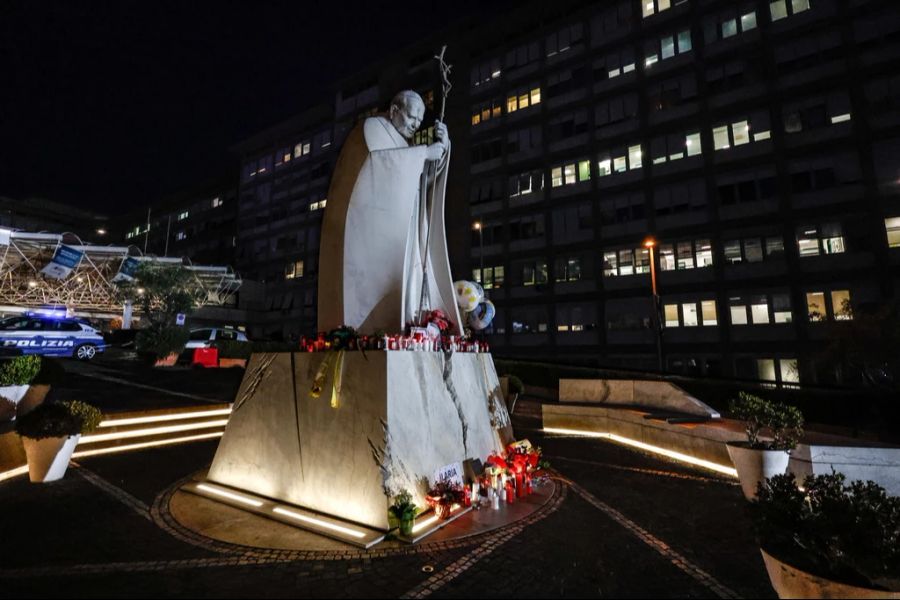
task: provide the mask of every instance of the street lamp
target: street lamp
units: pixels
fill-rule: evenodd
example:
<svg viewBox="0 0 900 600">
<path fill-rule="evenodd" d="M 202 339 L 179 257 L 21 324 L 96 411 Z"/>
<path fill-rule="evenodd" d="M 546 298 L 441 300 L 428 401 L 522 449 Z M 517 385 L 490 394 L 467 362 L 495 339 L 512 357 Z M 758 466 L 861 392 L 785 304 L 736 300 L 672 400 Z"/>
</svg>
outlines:
<svg viewBox="0 0 900 600">
<path fill-rule="evenodd" d="M 473 229 L 478 231 L 479 237 L 479 255 L 480 259 L 479 278 L 479 284 L 484 285 L 484 269 L 483 262 L 484 264 L 483 241 L 483 229 L 482 224 L 479 220 L 473 223 Z"/>
<path fill-rule="evenodd" d="M 655 248 L 658 242 L 652 237 L 647 237 L 644 242 L 644 247 L 648 249 L 650 254 L 651 286 L 652 290 L 653 310 L 653 320 L 656 337 L 657 354 L 659 371 L 663 372 L 662 335 L 662 328 L 660 307 L 660 300 L 657 288 L 655 261 Z"/>
</svg>

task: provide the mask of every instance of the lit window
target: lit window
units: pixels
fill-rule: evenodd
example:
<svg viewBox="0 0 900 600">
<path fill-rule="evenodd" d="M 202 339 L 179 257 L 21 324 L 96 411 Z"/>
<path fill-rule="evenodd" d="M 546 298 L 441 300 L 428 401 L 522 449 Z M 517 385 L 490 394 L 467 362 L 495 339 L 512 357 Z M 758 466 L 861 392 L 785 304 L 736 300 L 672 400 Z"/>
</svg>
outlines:
<svg viewBox="0 0 900 600">
<path fill-rule="evenodd" d="M 518 96 L 518 102 L 519 108 L 523 109 L 529 107 L 529 96 L 527 92 Z"/>
<path fill-rule="evenodd" d="M 677 37 L 678 49 L 678 53 L 681 54 L 690 51 L 692 48 L 692 44 L 691 39 L 690 30 L 685 30 L 678 33 Z"/>
<path fill-rule="evenodd" d="M 713 326 L 717 325 L 717 319 L 716 304 L 714 300 L 701 301 L 701 308 L 703 323 L 704 326 Z"/>
<path fill-rule="evenodd" d="M 541 91 L 539 87 L 531 89 L 530 94 L 530 100 L 532 106 L 541 102 Z"/>
<path fill-rule="evenodd" d="M 645 67 L 649 68 L 650 67 L 654 64 L 659 61 L 658 55 L 656 54 L 652 54 L 648 56 L 647 56 L 645 60 Z"/>
<path fill-rule="evenodd" d="M 678 315 L 678 304 L 668 304 L 664 306 L 665 327 L 679 327 L 680 323 Z"/>
<path fill-rule="evenodd" d="M 700 137 L 699 131 L 698 133 L 687 134 L 685 140 L 687 156 L 693 156 L 702 153 Z"/>
<path fill-rule="evenodd" d="M 566 186 L 572 184 L 576 182 L 576 168 L 575 164 L 571 164 L 563 166 L 563 173 Z"/>
<path fill-rule="evenodd" d="M 671 271 L 675 270 L 675 258 L 674 249 L 671 244 L 664 244 L 660 246 L 659 255 L 660 269 L 664 271 Z"/>
<path fill-rule="evenodd" d="M 745 144 L 750 142 L 750 124 L 746 120 L 731 124 L 732 136 L 734 140 L 734 145 L 737 146 Z"/>
<path fill-rule="evenodd" d="M 803 257 L 824 254 L 834 254 L 846 252 L 840 223 L 828 223 L 817 227 L 813 226 L 799 227 L 797 236 L 799 256 Z"/>
<path fill-rule="evenodd" d="M 181 241 L 187 239 L 187 236 L 185 231 L 178 231 L 176 234 L 176 240 Z"/>
<path fill-rule="evenodd" d="M 630 169 L 637 169 L 642 167 L 642 153 L 640 144 L 634 146 L 630 146 L 628 150 L 628 155 L 629 159 Z"/>
<path fill-rule="evenodd" d="M 605 277 L 618 276 L 619 274 L 617 256 L 617 252 L 604 252 L 603 257 L 603 273 Z"/>
<path fill-rule="evenodd" d="M 808 315 L 809 320 L 813 322 L 819 321 L 823 321 L 826 319 L 825 296 L 823 292 L 810 292 L 806 294 Z"/>
<path fill-rule="evenodd" d="M 779 359 L 781 379 L 782 383 L 799 383 L 799 373 L 798 364 L 796 359 Z"/>
<path fill-rule="evenodd" d="M 212 200 L 211 204 L 212 208 L 216 208 L 222 206 L 223 202 L 220 197 L 217 197 Z"/>
<path fill-rule="evenodd" d="M 691 327 L 700 325 L 698 319 L 697 303 L 682 303 L 683 326 L 687 327 Z"/>
<path fill-rule="evenodd" d="M 730 307 L 731 325 L 748 325 L 747 309 L 746 305 L 742 298 L 738 297 L 732 297 L 730 300 Z"/>
<path fill-rule="evenodd" d="M 802 257 L 819 255 L 818 231 L 814 228 L 802 228 L 798 233 L 798 245 L 799 255 Z"/>
<path fill-rule="evenodd" d="M 728 135 L 728 130 L 727 126 L 720 126 L 713 129 L 714 147 L 717 150 L 728 149 L 730 146 Z"/>
<path fill-rule="evenodd" d="M 694 269 L 695 265 L 692 241 L 680 242 L 677 245 L 677 261 L 676 265 L 678 270 Z"/>
<path fill-rule="evenodd" d="M 770 323 L 767 296 L 757 296 L 752 299 L 750 307 L 750 311 L 753 324 L 766 324 Z"/>
<path fill-rule="evenodd" d="M 664 60 L 673 57 L 675 54 L 675 38 L 672 36 L 664 36 L 661 40 L 661 59 Z"/>
<path fill-rule="evenodd" d="M 556 167 L 551 170 L 551 187 L 559 187 L 563 185 L 562 168 L 560 167 Z"/>
<path fill-rule="evenodd" d="M 887 240 L 889 248 L 896 248 L 900 247 L 900 217 L 885 218 L 885 225 L 887 237 Z"/>
<path fill-rule="evenodd" d="M 713 256 L 711 246 L 711 242 L 708 240 L 696 240 L 696 260 L 697 266 L 701 268 L 711 266 L 713 265 Z"/>
<path fill-rule="evenodd" d="M 586 160 L 578 162 L 578 177 L 579 181 L 586 181 L 590 179 L 590 162 Z"/>
<path fill-rule="evenodd" d="M 615 157 L 613 160 L 613 165 L 614 171 L 618 173 L 626 171 L 627 167 L 627 163 L 625 155 L 620 157 Z"/>
<path fill-rule="evenodd" d="M 605 159 L 598 161 L 598 177 L 601 177 L 609 175 L 612 173 L 611 164 L 611 159 Z"/>
<path fill-rule="evenodd" d="M 731 264 L 736 264 L 741 263 L 743 259 L 741 249 L 741 245 L 740 240 L 729 240 L 724 242 L 724 258 L 726 263 Z"/>
<path fill-rule="evenodd" d="M 809 0 L 791 0 L 792 10 L 793 13 L 796 14 L 810 9 L 810 4 Z"/>
<path fill-rule="evenodd" d="M 851 113 L 845 113 L 831 117 L 831 123 L 836 124 L 849 121 L 851 120 Z"/>
<path fill-rule="evenodd" d="M 852 320 L 852 307 L 850 301 L 850 294 L 849 290 L 837 290 L 831 292 L 832 306 L 835 320 Z"/>
<path fill-rule="evenodd" d="M 478 125 L 481 121 L 480 113 L 474 113 L 472 116 L 472 124 L 473 126 Z"/>
<path fill-rule="evenodd" d="M 752 12 L 742 15 L 741 20 L 741 27 L 743 32 L 748 31 L 757 27 L 757 20 L 755 11 L 750 11 Z"/>
<path fill-rule="evenodd" d="M 762 381 L 768 381 L 773 382 L 777 381 L 777 378 L 774 359 L 757 359 L 757 369 L 758 379 Z"/>
<path fill-rule="evenodd" d="M 734 36 L 738 34 L 737 25 L 737 20 L 733 18 L 725 21 L 721 24 L 722 38 L 724 39 L 729 38 Z"/>
<path fill-rule="evenodd" d="M 285 279 L 298 279 L 303 277 L 304 271 L 304 260 L 296 260 L 298 261 L 293 261 L 287 264 L 285 268 Z"/>
<path fill-rule="evenodd" d="M 776 0 L 772 2 L 771 1 L 769 6 L 770 8 L 771 19 L 773 22 L 779 20 L 788 16 L 787 11 L 786 0 Z"/>
<path fill-rule="evenodd" d="M 178 214 L 177 219 L 179 221 L 181 221 L 187 219 L 189 215 L 189 211 L 183 211 Z"/>
</svg>

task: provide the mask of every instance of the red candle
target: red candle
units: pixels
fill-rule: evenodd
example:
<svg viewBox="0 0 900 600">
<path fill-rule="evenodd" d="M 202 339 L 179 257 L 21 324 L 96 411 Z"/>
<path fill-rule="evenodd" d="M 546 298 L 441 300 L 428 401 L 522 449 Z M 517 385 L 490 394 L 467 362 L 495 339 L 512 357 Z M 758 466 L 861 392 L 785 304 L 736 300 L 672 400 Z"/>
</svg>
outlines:
<svg viewBox="0 0 900 600">
<path fill-rule="evenodd" d="M 524 484 L 524 477 L 522 472 L 517 470 L 515 474 L 516 488 L 516 496 L 521 497 L 525 495 Z"/>
<path fill-rule="evenodd" d="M 467 507 L 471 506 L 471 501 L 472 501 L 470 489 L 467 485 L 463 485 L 464 497 L 464 506 Z"/>
<path fill-rule="evenodd" d="M 513 485 L 511 480 L 507 480 L 506 487 L 506 492 L 507 504 L 513 504 L 515 501 L 515 494 L 512 485 Z"/>
</svg>

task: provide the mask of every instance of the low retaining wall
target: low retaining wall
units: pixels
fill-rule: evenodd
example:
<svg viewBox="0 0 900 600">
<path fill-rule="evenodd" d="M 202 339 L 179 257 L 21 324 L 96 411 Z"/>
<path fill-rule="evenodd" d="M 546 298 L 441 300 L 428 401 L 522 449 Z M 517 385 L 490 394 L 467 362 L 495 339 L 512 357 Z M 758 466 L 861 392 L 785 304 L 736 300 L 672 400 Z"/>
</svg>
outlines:
<svg viewBox="0 0 900 600">
<path fill-rule="evenodd" d="M 732 465 L 725 445 L 732 441 L 746 441 L 742 422 L 727 419 L 720 419 L 698 424 L 671 424 L 664 421 L 646 419 L 647 411 L 633 408 L 577 405 L 555 405 L 543 404 L 543 428 L 567 429 L 588 432 L 612 434 L 728 467 Z M 829 444 L 817 443 L 823 436 L 811 432 L 810 443 L 800 444 L 793 453 L 788 469 L 801 480 L 811 474 L 830 474 L 832 470 L 846 474 L 847 482 L 855 480 L 872 480 L 886 489 L 889 494 L 900 497 L 900 448 L 874 445 L 862 446 L 859 440 L 841 439 L 836 436 L 827 436 Z"/>
<path fill-rule="evenodd" d="M 543 427 L 613 434 L 729 467 L 731 463 L 725 445 L 728 441 L 738 441 L 746 439 L 740 425 L 732 421 L 712 421 L 700 424 L 671 424 L 664 421 L 645 419 L 649 412 L 632 408 L 615 407 L 543 404 Z"/>
<path fill-rule="evenodd" d="M 675 385 L 665 381 L 593 379 L 559 379 L 559 402 L 593 403 L 617 406 L 639 406 L 671 412 L 683 413 L 687 415 L 719 418 L 720 414 L 712 408 Z"/>
</svg>

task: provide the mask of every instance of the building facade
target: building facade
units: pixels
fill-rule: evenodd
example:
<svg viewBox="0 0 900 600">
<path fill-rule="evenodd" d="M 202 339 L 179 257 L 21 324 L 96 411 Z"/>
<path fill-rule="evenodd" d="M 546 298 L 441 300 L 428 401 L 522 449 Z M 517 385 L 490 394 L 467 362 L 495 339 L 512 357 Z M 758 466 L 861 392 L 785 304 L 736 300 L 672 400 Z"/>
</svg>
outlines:
<svg viewBox="0 0 900 600">
<path fill-rule="evenodd" d="M 855 311 L 894 300 L 900 287 L 900 81 L 900 6 L 885 0 L 620 0 L 613 2 L 532 3 L 487 23 L 474 19 L 339 84 L 333 100 L 240 144 L 241 170 L 237 201 L 237 265 L 245 280 L 258 280 L 266 289 L 248 327 L 258 337 L 287 337 L 314 332 L 319 231 L 331 172 L 343 139 L 358 120 L 385 108 L 393 92 L 409 87 L 424 94 L 433 120 L 440 97 L 433 50 L 446 42 L 454 80 L 446 117 L 453 143 L 447 214 L 453 276 L 481 281 L 498 312 L 487 335 L 496 355 L 658 369 L 658 338 L 664 367 L 669 372 L 743 377 L 783 383 L 830 381 L 816 361 L 837 326 L 851 327 Z M 652 238 L 660 308 L 654 310 L 647 239 Z"/>
</svg>

